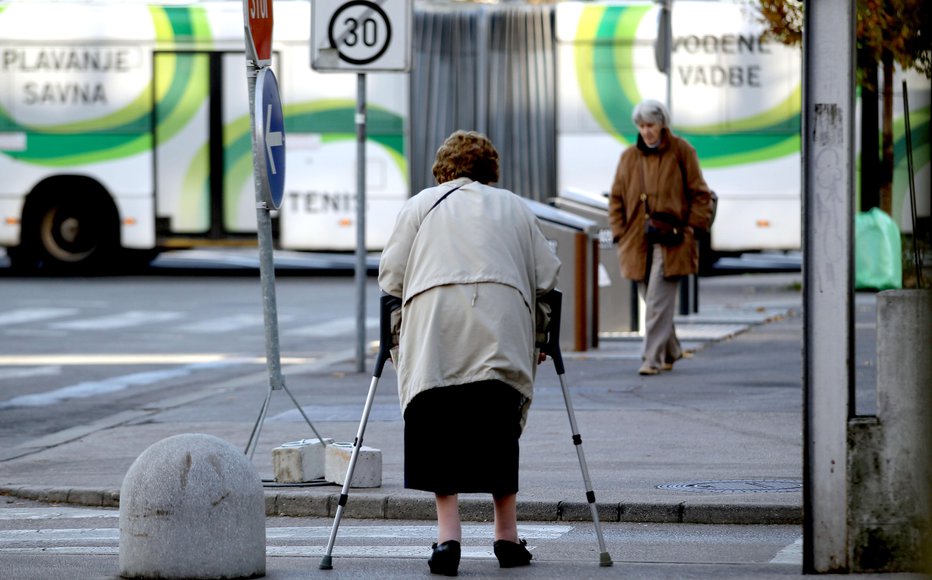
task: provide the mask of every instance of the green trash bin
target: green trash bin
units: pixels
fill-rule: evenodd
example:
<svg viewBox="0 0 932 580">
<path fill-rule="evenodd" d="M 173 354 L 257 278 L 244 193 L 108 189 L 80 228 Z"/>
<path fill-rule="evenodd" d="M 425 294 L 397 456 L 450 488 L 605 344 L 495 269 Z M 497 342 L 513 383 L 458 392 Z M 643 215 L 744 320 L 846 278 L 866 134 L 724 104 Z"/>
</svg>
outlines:
<svg viewBox="0 0 932 580">
<path fill-rule="evenodd" d="M 902 260 L 900 231 L 894 220 L 886 213 L 876 207 L 867 212 L 855 215 L 855 289 L 881 290 L 898 289 L 902 287 Z"/>
</svg>

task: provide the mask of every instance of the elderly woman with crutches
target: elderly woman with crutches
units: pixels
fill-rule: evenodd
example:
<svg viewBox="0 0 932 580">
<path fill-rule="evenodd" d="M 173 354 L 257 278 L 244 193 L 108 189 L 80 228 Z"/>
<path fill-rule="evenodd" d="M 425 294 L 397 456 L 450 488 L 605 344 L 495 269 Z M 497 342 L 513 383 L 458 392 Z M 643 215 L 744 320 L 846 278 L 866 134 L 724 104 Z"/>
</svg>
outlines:
<svg viewBox="0 0 932 580">
<path fill-rule="evenodd" d="M 406 202 L 380 260 L 379 285 L 385 293 L 402 298 L 402 308 L 395 312 L 400 337 L 392 355 L 398 377 L 400 401 L 405 422 L 404 460 L 405 486 L 435 493 L 439 534 L 428 563 L 432 574 L 457 575 L 462 537 L 458 493 L 492 493 L 494 508 L 494 552 L 502 568 L 530 564 L 531 556 L 517 532 L 516 496 L 518 489 L 518 443 L 531 401 L 536 367 L 542 359 L 537 345 L 547 324 L 546 308 L 537 298 L 556 287 L 560 264 L 529 207 L 513 192 L 488 186 L 499 179 L 499 155 L 490 141 L 480 133 L 456 131 L 439 148 L 432 170 L 439 185 L 424 190 Z"/>
</svg>

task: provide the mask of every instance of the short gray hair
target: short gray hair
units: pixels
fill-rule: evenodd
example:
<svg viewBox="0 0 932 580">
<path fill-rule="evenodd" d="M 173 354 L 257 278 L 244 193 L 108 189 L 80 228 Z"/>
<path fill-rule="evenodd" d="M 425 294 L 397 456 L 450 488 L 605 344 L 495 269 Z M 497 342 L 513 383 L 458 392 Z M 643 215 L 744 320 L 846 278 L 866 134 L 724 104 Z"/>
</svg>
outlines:
<svg viewBox="0 0 932 580">
<path fill-rule="evenodd" d="M 632 121 L 636 126 L 645 123 L 652 123 L 660 125 L 662 127 L 669 127 L 670 123 L 670 115 L 665 105 L 656 100 L 650 99 L 646 99 L 639 103 L 634 109 L 632 113 Z"/>
</svg>

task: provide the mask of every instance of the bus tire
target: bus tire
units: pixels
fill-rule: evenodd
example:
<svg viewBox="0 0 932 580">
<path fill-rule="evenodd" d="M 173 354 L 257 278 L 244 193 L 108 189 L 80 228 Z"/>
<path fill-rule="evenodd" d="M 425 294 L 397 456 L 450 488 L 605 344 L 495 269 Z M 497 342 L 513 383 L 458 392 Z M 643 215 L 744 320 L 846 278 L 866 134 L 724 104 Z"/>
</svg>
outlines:
<svg viewBox="0 0 932 580">
<path fill-rule="evenodd" d="M 59 273 L 96 273 L 112 269 L 116 266 L 114 262 L 119 246 L 119 222 L 116 209 L 110 197 L 94 182 L 85 178 L 68 183 L 68 190 L 45 187 L 34 192 L 27 200 L 23 218 L 23 238 L 18 258 L 26 268 Z"/>
</svg>

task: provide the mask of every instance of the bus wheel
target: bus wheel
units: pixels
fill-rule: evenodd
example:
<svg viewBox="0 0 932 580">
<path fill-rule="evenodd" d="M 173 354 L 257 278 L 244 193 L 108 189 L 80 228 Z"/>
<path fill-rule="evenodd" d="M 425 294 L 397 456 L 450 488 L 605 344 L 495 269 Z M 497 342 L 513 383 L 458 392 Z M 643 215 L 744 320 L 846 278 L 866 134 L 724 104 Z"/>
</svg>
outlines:
<svg viewBox="0 0 932 580">
<path fill-rule="evenodd" d="M 88 271 L 106 268 L 119 245 L 116 213 L 114 208 L 102 207 L 93 203 L 73 201 L 56 196 L 45 199 L 35 210 L 30 221 L 34 232 L 32 252 L 40 268 L 58 271 Z"/>
</svg>

